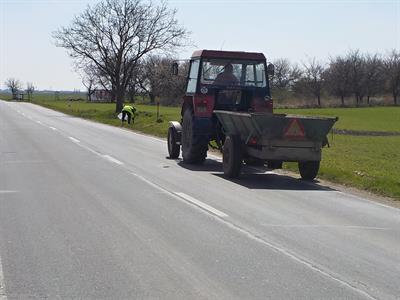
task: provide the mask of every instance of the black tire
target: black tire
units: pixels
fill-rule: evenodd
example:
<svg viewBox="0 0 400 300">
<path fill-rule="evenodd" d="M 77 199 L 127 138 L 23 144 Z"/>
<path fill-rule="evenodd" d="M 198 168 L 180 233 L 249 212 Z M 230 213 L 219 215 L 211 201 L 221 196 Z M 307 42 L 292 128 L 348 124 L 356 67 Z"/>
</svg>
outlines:
<svg viewBox="0 0 400 300">
<path fill-rule="evenodd" d="M 183 116 L 182 133 L 182 137 L 181 141 L 182 147 L 182 155 L 184 162 L 191 164 L 200 164 L 204 162 L 206 158 L 207 154 L 208 146 L 208 136 L 197 135 L 194 134 L 194 117 L 193 113 L 191 109 L 186 109 Z"/>
<path fill-rule="evenodd" d="M 242 146 L 241 142 L 240 137 L 232 135 L 226 137 L 223 148 L 223 170 L 225 175 L 230 178 L 235 178 L 239 176 L 241 171 L 242 163 Z"/>
<path fill-rule="evenodd" d="M 176 159 L 179 157 L 180 151 L 180 145 L 176 143 L 176 130 L 175 132 L 174 128 L 170 127 L 168 130 L 168 140 L 167 140 L 169 156 L 172 159 Z"/>
<path fill-rule="evenodd" d="M 305 180 L 313 180 L 317 175 L 319 170 L 320 162 L 318 161 L 308 161 L 304 162 L 298 162 L 298 166 L 301 177 Z"/>
</svg>

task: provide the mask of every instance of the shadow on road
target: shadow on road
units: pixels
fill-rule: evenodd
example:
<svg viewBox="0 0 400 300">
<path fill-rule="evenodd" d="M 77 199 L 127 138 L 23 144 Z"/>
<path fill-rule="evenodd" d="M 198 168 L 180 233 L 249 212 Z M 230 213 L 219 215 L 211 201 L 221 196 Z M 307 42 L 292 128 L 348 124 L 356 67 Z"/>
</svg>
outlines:
<svg viewBox="0 0 400 300">
<path fill-rule="evenodd" d="M 177 163 L 180 167 L 193 171 L 214 172 L 222 172 L 222 165 L 220 162 L 210 159 L 206 159 L 206 161 L 202 164 L 189 164 L 182 161 L 184 160 L 179 160 Z"/>
<path fill-rule="evenodd" d="M 321 185 L 318 181 L 305 181 L 285 175 L 281 175 L 272 173 L 264 173 L 268 170 L 265 168 L 256 168 L 243 166 L 242 173 L 240 177 L 236 179 L 230 179 L 224 176 L 222 172 L 222 163 L 211 159 L 207 159 L 204 164 L 198 165 L 193 165 L 185 163 L 181 160 L 177 161 L 177 165 L 181 167 L 192 171 L 209 172 L 213 174 L 213 175 L 232 182 L 250 189 L 282 190 L 315 191 L 336 191 L 329 187 Z"/>
<path fill-rule="evenodd" d="M 309 191 L 335 191 L 334 189 L 324 186 L 320 185 L 317 181 L 303 181 L 303 180 L 284 175 L 275 174 L 267 173 L 262 174 L 246 173 L 242 174 L 239 178 L 235 179 L 230 179 L 226 178 L 223 174 L 218 173 L 214 175 L 225 179 L 245 187 L 249 189 L 255 189 L 278 190 L 286 190 Z"/>
</svg>

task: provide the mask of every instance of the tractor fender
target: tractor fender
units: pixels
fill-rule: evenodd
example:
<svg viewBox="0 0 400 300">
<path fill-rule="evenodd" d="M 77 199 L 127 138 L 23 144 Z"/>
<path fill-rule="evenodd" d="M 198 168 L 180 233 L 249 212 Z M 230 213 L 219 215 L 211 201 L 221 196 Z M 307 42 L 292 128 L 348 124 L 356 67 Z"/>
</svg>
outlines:
<svg viewBox="0 0 400 300">
<path fill-rule="evenodd" d="M 181 140 L 182 130 L 182 126 L 179 122 L 175 121 L 169 121 L 169 128 L 172 128 L 174 130 L 175 136 L 175 140 L 180 142 Z"/>
</svg>

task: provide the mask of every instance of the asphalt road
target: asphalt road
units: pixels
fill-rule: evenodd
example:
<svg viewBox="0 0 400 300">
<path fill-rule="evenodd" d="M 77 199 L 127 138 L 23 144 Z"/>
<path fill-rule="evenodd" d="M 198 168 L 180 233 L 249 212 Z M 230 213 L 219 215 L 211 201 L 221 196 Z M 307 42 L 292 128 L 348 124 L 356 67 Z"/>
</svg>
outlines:
<svg viewBox="0 0 400 300">
<path fill-rule="evenodd" d="M 400 299 L 400 210 L 369 201 L 316 184 L 305 183 L 295 178 L 269 173 L 250 173 L 248 169 L 240 180 L 227 180 L 222 176 L 220 159 L 210 157 L 203 166 L 193 167 L 168 159 L 165 141 L 124 130 L 75 118 L 27 103 L 9 103 L 0 101 L 0 299 L 292 299 Z"/>
</svg>

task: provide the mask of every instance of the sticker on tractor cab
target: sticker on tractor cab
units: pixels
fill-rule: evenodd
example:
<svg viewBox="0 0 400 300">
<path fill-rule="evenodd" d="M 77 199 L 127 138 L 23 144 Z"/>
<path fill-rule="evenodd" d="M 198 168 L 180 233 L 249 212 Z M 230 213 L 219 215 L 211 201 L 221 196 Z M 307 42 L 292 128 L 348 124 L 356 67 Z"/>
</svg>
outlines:
<svg viewBox="0 0 400 300">
<path fill-rule="evenodd" d="M 305 137 L 305 133 L 304 128 L 300 121 L 296 118 L 291 120 L 286 128 L 285 127 L 284 133 L 284 137 L 289 138 L 303 138 Z"/>
</svg>

